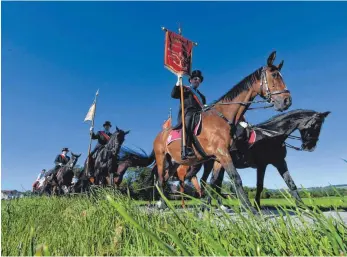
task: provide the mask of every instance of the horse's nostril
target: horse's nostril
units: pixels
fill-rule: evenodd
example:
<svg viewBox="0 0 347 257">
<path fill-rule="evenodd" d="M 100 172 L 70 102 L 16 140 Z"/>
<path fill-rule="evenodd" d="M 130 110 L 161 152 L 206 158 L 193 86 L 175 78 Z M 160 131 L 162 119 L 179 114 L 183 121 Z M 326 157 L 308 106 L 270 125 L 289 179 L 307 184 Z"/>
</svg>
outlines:
<svg viewBox="0 0 347 257">
<path fill-rule="evenodd" d="M 292 100 L 290 96 L 284 99 L 284 104 L 286 105 L 290 105 Z"/>
</svg>

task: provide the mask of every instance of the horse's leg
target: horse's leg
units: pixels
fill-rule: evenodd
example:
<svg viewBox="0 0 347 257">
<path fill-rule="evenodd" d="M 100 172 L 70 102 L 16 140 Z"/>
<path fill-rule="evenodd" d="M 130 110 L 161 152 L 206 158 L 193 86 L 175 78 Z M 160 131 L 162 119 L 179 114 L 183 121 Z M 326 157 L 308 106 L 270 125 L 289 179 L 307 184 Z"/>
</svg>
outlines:
<svg viewBox="0 0 347 257">
<path fill-rule="evenodd" d="M 264 179 L 266 168 L 267 165 L 258 165 L 257 168 L 257 186 L 255 200 L 255 204 L 260 210 L 260 202 L 261 194 L 263 190 L 264 183 Z"/>
<path fill-rule="evenodd" d="M 180 190 L 182 202 L 182 208 L 185 208 L 184 194 L 183 196 L 184 190 L 185 180 L 189 167 L 190 166 L 180 165 L 177 169 L 177 175 L 179 179 L 180 183 Z"/>
<path fill-rule="evenodd" d="M 164 185 L 164 177 L 165 159 L 165 152 L 156 153 L 156 159 L 158 176 L 157 183 L 160 191 L 164 194 L 164 189 L 163 191 Z M 162 197 L 160 197 L 160 199 L 158 203 L 158 207 L 160 208 L 164 208 L 165 207 L 165 203 Z"/>
<path fill-rule="evenodd" d="M 202 192 L 201 188 L 199 184 L 196 176 L 193 176 L 191 179 L 191 181 L 198 194 L 199 198 L 203 197 L 202 196 Z"/>
<path fill-rule="evenodd" d="M 226 208 L 223 204 L 223 199 L 221 191 L 222 191 L 222 185 L 224 177 L 225 171 L 226 170 L 222 167 L 221 167 L 218 173 L 218 175 L 215 181 L 215 189 L 217 193 L 217 200 L 218 204 L 222 209 L 226 209 Z"/>
<path fill-rule="evenodd" d="M 297 188 L 288 170 L 287 164 L 284 158 L 283 160 L 273 164 L 275 166 L 287 185 L 293 198 L 295 199 L 297 205 L 299 206 L 303 206 L 304 204 L 300 196 L 299 195 Z"/>
<path fill-rule="evenodd" d="M 235 167 L 232 161 L 230 154 L 226 152 L 226 153 L 222 154 L 220 154 L 224 152 L 221 149 L 221 153 L 217 156 L 220 161 L 220 162 L 225 169 L 229 176 L 231 180 L 232 187 L 238 198 L 241 202 L 242 207 L 246 209 L 248 209 L 254 213 L 257 213 L 256 209 L 252 206 L 247 195 L 244 190 L 242 185 L 242 181 L 240 176 Z"/>
<path fill-rule="evenodd" d="M 200 182 L 202 186 L 202 194 L 205 195 L 205 191 L 207 186 L 207 180 L 209 176 L 211 173 L 213 167 L 214 161 L 212 160 L 208 161 L 203 163 L 204 167 L 204 171 L 202 176 L 200 180 Z"/>
<path fill-rule="evenodd" d="M 224 171 L 225 171 L 223 167 L 220 163 L 216 162 L 214 162 L 213 165 L 213 170 L 211 178 L 211 187 L 217 194 L 216 196 L 218 205 L 219 205 L 223 210 L 227 208 L 222 205 L 221 189 L 224 176 Z M 210 206 L 211 204 L 211 196 L 209 196 L 210 200 L 209 201 Z"/>
</svg>

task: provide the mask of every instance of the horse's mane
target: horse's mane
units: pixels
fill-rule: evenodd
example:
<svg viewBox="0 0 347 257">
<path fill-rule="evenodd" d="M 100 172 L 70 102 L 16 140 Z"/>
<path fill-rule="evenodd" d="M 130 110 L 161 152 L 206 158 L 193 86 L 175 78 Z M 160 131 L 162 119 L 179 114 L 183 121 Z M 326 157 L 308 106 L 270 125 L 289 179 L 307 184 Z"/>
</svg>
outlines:
<svg viewBox="0 0 347 257">
<path fill-rule="evenodd" d="M 271 127 L 275 125 L 276 126 L 281 122 L 289 118 L 298 119 L 300 119 L 307 116 L 308 115 L 312 115 L 318 112 L 316 112 L 312 110 L 300 109 L 295 109 L 297 110 L 292 110 L 285 113 L 281 113 L 273 116 L 267 120 L 261 123 L 254 125 L 255 127 L 266 128 Z"/>
<path fill-rule="evenodd" d="M 138 151 L 130 148 L 131 147 L 124 146 L 122 145 L 119 152 L 119 161 L 134 160 L 141 160 L 147 158 L 148 158 L 148 156 L 145 151 L 141 148 L 140 147 Z"/>
<path fill-rule="evenodd" d="M 261 78 L 261 74 L 262 68 L 259 68 L 251 74 L 246 77 L 233 87 L 225 94 L 222 97 L 215 101 L 215 102 L 224 101 L 230 101 L 234 99 L 236 97 L 242 92 L 248 90 L 252 86 L 255 81 L 260 79 Z"/>
</svg>

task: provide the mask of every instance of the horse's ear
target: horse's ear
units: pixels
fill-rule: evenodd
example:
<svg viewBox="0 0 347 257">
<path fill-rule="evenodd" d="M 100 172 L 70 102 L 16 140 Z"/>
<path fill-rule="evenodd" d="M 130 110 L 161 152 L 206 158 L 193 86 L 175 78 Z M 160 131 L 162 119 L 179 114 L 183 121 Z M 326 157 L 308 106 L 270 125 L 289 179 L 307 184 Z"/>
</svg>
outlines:
<svg viewBox="0 0 347 257">
<path fill-rule="evenodd" d="M 282 68 L 284 63 L 284 60 L 282 60 L 280 64 L 278 65 L 278 69 L 280 72 Z"/>
<path fill-rule="evenodd" d="M 116 125 L 116 131 L 119 132 L 119 129 Z"/>
<path fill-rule="evenodd" d="M 77 156 L 72 152 L 71 150 L 71 155 L 73 156 Z"/>
<path fill-rule="evenodd" d="M 267 66 L 270 66 L 268 67 L 272 66 L 274 61 L 276 57 L 276 51 L 273 51 L 269 56 L 267 60 Z"/>
<path fill-rule="evenodd" d="M 325 119 L 326 117 L 332 112 L 328 111 L 326 112 L 321 113 L 322 117 L 323 115 Z"/>
<path fill-rule="evenodd" d="M 129 130 L 124 133 L 126 135 L 130 133 L 130 130 Z"/>
<path fill-rule="evenodd" d="M 78 154 L 77 156 L 76 154 L 76 157 L 80 157 L 81 155 L 82 154 Z"/>
</svg>

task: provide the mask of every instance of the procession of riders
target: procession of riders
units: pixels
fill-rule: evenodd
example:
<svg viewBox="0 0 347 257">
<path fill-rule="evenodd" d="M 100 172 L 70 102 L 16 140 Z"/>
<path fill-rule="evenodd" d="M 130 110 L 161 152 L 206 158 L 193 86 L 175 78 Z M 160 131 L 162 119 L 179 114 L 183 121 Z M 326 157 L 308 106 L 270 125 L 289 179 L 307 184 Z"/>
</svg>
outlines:
<svg viewBox="0 0 347 257">
<path fill-rule="evenodd" d="M 191 126 L 193 114 L 202 110 L 203 107 L 206 106 L 206 98 L 198 89 L 204 78 L 200 70 L 194 70 L 189 78 L 189 86 L 184 86 L 184 110 L 186 129 L 186 143 L 184 149 L 182 147 L 182 160 L 195 157 L 194 151 L 192 148 L 192 135 Z M 94 174 L 94 169 L 93 165 L 101 148 L 107 144 L 113 134 L 110 131 L 112 125 L 110 121 L 106 121 L 103 125 L 104 129 L 94 133 L 93 127 L 90 128 L 91 140 L 98 140 L 96 145 L 89 155 L 88 160 L 88 169 L 87 174 L 89 178 L 93 178 Z M 33 185 L 33 191 L 36 191 L 36 188 L 41 187 L 46 179 L 49 178 L 49 181 L 55 180 L 59 170 L 66 165 L 67 165 L 70 160 L 69 154 L 69 149 L 66 147 L 62 149 L 61 153 L 57 155 L 54 161 L 55 167 L 47 172 L 44 168 L 39 174 Z M 183 75 L 178 75 L 177 82 L 174 86 L 171 95 L 172 98 L 176 99 L 180 99 L 180 87 L 179 82 Z M 75 174 L 70 182 L 72 186 L 78 182 L 78 178 Z M 178 114 L 178 124 L 181 124 L 181 107 Z"/>
<path fill-rule="evenodd" d="M 231 189 L 240 200 L 242 206 L 256 212 L 244 191 L 241 178 L 237 170 L 249 167 L 257 168 L 257 188 L 256 201 L 259 205 L 265 174 L 265 170 L 268 164 L 275 166 L 289 188 L 291 194 L 299 204 L 303 204 L 299 195 L 295 184 L 290 174 L 285 160 L 286 154 L 286 147 L 304 151 L 311 151 L 315 149 L 324 120 L 330 112 L 321 113 L 309 110 L 295 110 L 284 113 L 292 104 L 290 92 L 287 88 L 280 72 L 283 66 L 283 61 L 277 66 L 273 64 L 277 52 L 272 52 L 267 60 L 267 64 L 261 67 L 246 77 L 216 101 L 207 104 L 206 98 L 200 90 L 200 86 L 204 79 L 202 72 L 198 70 L 191 71 L 188 78 L 189 85 L 182 85 L 182 73 L 177 74 L 177 81 L 173 87 L 171 97 L 180 100 L 177 123 L 175 126 L 166 126 L 167 121 L 154 140 L 152 155 L 143 157 L 134 152 L 128 152 L 127 158 L 120 157 L 121 150 L 125 135 L 129 133 L 116 128 L 115 133 L 110 131 L 112 126 L 110 121 L 106 121 L 103 125 L 104 129 L 94 133 L 93 127 L 89 128 L 91 140 L 97 140 L 97 144 L 87 157 L 81 172 L 74 173 L 73 169 L 80 155 L 73 154 L 69 155 L 69 150 L 66 146 L 56 157 L 54 161 L 55 167 L 47 172 L 43 168 L 33 185 L 33 190 L 45 191 L 47 187 L 53 184 L 65 192 L 69 192 L 68 188 L 75 188 L 79 183 L 81 188 L 86 188 L 90 185 L 119 185 L 127 168 L 153 165 L 152 172 L 155 176 L 158 189 L 164 192 L 163 187 L 170 176 L 176 176 L 180 182 L 180 191 L 184 193 L 184 184 L 186 179 L 190 179 L 201 198 L 204 192 L 197 181 L 196 174 L 204 164 L 204 174 L 200 182 L 205 182 L 213 167 L 212 186 L 221 185 L 225 170 L 232 181 Z M 252 125 L 245 121 L 244 115 L 252 103 L 262 103 L 269 104 L 261 108 L 272 107 L 281 113 L 260 124 Z M 301 147 L 295 147 L 284 142 L 289 138 L 301 140 Z M 300 137 L 291 135 L 294 131 L 299 131 Z M 258 96 L 264 99 L 258 102 L 253 99 Z M 161 196 L 160 203 L 165 204 Z M 184 201 L 182 197 L 182 206 Z"/>
</svg>

